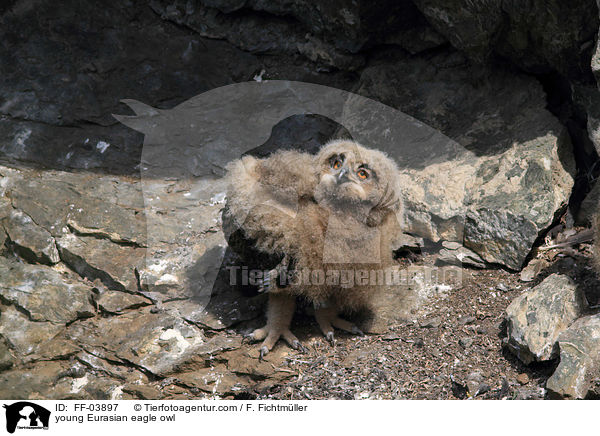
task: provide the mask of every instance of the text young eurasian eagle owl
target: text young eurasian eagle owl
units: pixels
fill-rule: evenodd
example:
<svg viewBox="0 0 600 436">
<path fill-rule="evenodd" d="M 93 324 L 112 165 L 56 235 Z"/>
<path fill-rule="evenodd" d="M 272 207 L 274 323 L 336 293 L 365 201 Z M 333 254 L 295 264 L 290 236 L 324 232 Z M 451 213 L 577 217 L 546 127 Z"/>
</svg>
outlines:
<svg viewBox="0 0 600 436">
<path fill-rule="evenodd" d="M 361 335 L 360 329 L 338 316 L 342 313 L 367 307 L 381 284 L 373 281 L 373 273 L 380 274 L 393 263 L 392 237 L 399 231 L 397 217 L 400 206 L 396 164 L 384 152 L 367 148 L 353 141 L 337 140 L 327 144 L 315 155 L 293 151 L 279 151 L 262 160 L 247 156 L 228 165 L 228 181 L 227 205 L 223 212 L 223 227 L 230 246 L 247 262 L 262 259 L 260 267 L 270 270 L 265 275 L 261 289 L 269 294 L 266 326 L 254 331 L 251 336 L 256 340 L 262 340 L 261 357 L 268 353 L 281 336 L 296 350 L 303 347 L 293 333 L 289 330 L 297 297 L 301 297 L 314 305 L 316 320 L 327 339 L 333 343 L 333 327 Z"/>
</svg>

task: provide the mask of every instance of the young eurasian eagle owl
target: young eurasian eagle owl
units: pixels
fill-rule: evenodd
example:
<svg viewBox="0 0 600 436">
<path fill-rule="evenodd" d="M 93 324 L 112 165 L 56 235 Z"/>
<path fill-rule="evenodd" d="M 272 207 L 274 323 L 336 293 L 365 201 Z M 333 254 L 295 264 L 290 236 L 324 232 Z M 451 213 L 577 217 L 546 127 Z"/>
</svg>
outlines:
<svg viewBox="0 0 600 436">
<path fill-rule="evenodd" d="M 315 155 L 293 151 L 279 151 L 264 159 L 246 156 L 228 166 L 229 183 L 226 207 L 223 212 L 223 227 L 230 246 L 247 261 L 251 259 L 270 271 L 263 277 L 261 290 L 269 292 L 269 301 L 266 326 L 251 333 L 254 340 L 262 340 L 261 357 L 271 350 L 281 336 L 296 350 L 303 347 L 289 329 L 295 306 L 296 297 L 302 297 L 314 305 L 316 319 L 327 340 L 334 342 L 333 327 L 357 334 L 362 334 L 356 326 L 338 317 L 341 311 L 352 311 L 366 307 L 382 282 L 378 280 L 393 261 L 391 242 L 394 233 L 398 231 L 396 213 L 400 207 L 397 185 L 397 168 L 394 162 L 382 152 L 366 148 L 352 141 L 338 140 L 327 144 Z"/>
</svg>

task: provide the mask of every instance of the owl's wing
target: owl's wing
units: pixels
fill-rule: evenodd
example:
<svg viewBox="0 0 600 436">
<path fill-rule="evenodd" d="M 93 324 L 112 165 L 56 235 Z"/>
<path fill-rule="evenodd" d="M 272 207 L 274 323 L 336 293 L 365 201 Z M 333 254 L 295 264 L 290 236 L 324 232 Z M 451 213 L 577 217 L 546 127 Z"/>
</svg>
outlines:
<svg viewBox="0 0 600 436">
<path fill-rule="evenodd" d="M 314 192 L 317 184 L 317 176 L 315 170 L 315 157 L 312 155 L 295 151 L 288 150 L 274 153 L 268 158 L 259 160 L 257 164 L 256 169 L 258 180 L 262 187 L 269 192 L 272 200 L 297 210 L 297 206 L 300 198 L 309 198 L 314 196 Z"/>
<path fill-rule="evenodd" d="M 254 247 L 261 252 L 270 255 L 282 256 L 290 251 L 291 243 L 289 235 L 294 226 L 300 200 L 312 197 L 316 180 L 313 168 L 313 156 L 293 151 L 276 152 L 266 159 L 257 159 L 248 155 L 228 166 L 227 214 L 223 213 L 223 227 L 227 237 L 239 229 Z"/>
</svg>

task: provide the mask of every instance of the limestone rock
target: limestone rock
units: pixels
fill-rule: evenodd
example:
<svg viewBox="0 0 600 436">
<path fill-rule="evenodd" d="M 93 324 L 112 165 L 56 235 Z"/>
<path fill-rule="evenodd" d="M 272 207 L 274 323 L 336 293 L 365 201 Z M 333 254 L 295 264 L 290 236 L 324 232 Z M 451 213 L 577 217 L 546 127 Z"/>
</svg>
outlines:
<svg viewBox="0 0 600 436">
<path fill-rule="evenodd" d="M 0 334 L 8 343 L 15 352 L 17 358 L 21 358 L 36 353 L 39 347 L 50 340 L 64 329 L 63 325 L 56 324 L 49 322 L 34 322 L 29 320 L 27 316 L 18 311 L 14 306 L 0 306 Z"/>
<path fill-rule="evenodd" d="M 94 316 L 95 310 L 90 301 L 91 297 L 91 288 L 81 283 L 72 281 L 48 267 L 30 265 L 0 257 L 0 295 L 4 301 L 13 304 L 21 310 L 25 312 L 32 321 L 48 322 L 56 324 L 67 324 L 79 318 Z"/>
<path fill-rule="evenodd" d="M 416 251 L 424 249 L 424 242 L 423 238 L 417 237 L 404 233 L 400 233 L 396 235 L 396 239 L 392 242 L 392 246 L 394 251 L 401 250 L 409 250 Z"/>
<path fill-rule="evenodd" d="M 0 220 L 8 216 L 12 210 L 12 206 L 10 200 L 6 196 L 5 189 L 5 186 L 0 187 Z M 2 171 L 4 171 L 5 167 L 0 166 L 0 181 L 2 181 L 2 185 L 5 185 L 7 178 L 7 176 L 2 175 Z"/>
<path fill-rule="evenodd" d="M 121 291 L 136 292 L 138 288 L 135 273 L 135 268 L 140 268 L 145 256 L 145 250 L 130 246 L 118 245 L 106 240 L 88 236 L 78 236 L 68 233 L 56 240 L 61 259 L 80 275 L 91 280 L 100 279 L 108 288 Z"/>
<path fill-rule="evenodd" d="M 538 274 L 545 268 L 549 266 L 549 263 L 544 259 L 532 259 L 525 268 L 521 271 L 520 276 L 520 280 L 523 282 L 529 282 L 533 281 Z"/>
<path fill-rule="evenodd" d="M 552 224 L 555 214 L 565 208 L 573 185 L 573 160 L 563 155 L 571 146 L 565 131 L 560 128 L 547 114 L 539 114 L 545 125 L 540 127 L 540 135 L 511 148 L 504 153 L 498 165 L 491 159 L 485 160 L 480 168 L 475 191 L 471 198 L 472 205 L 467 213 L 465 228 L 465 245 L 480 254 L 488 263 L 501 263 L 513 269 L 520 269 L 535 241 L 542 232 Z M 542 129 L 548 129 L 544 134 Z"/>
<path fill-rule="evenodd" d="M 444 241 L 442 244 L 443 248 L 438 252 L 438 261 L 444 263 L 456 265 L 460 266 L 463 265 L 476 268 L 485 268 L 486 264 L 477 254 L 456 242 L 450 242 Z"/>
<path fill-rule="evenodd" d="M 403 221 L 407 232 L 436 241 L 443 240 L 459 242 L 479 255 L 485 262 L 502 264 L 513 269 L 520 269 L 538 236 L 551 225 L 557 213 L 566 207 L 573 184 L 574 165 L 570 141 L 565 129 L 545 108 L 546 102 L 544 92 L 538 83 L 528 77 L 497 71 L 491 73 L 480 71 L 488 76 L 484 84 L 477 84 L 473 78 L 473 70 L 459 53 L 443 53 L 426 61 L 408 57 L 368 67 L 361 76 L 358 93 L 377 99 L 422 121 L 444 133 L 453 144 L 421 144 L 397 153 L 403 189 Z"/>
<path fill-rule="evenodd" d="M 583 313 L 587 305 L 583 292 L 569 277 L 557 274 L 553 274 L 531 290 L 526 291 L 512 301 L 506 310 L 506 315 L 508 338 L 507 346 L 518 358 L 526 364 L 536 361 L 545 361 L 555 358 L 558 352 L 556 344 L 560 334 Z"/>
<path fill-rule="evenodd" d="M 29 261 L 48 264 L 57 264 L 60 260 L 59 256 L 54 239 L 48 231 L 39 226 L 28 216 L 22 212 L 17 210 L 13 210 L 8 217 L 3 220 L 2 223 L 11 243 L 22 257 Z"/>
<path fill-rule="evenodd" d="M 152 8 L 164 18 L 189 27 L 205 37 L 223 39 L 244 50 L 253 53 L 289 54 L 297 51 L 319 65 L 352 71 L 362 64 L 364 58 L 356 54 L 365 46 L 379 43 L 398 44 L 413 53 L 441 45 L 445 39 L 435 32 L 411 2 L 396 2 L 387 0 L 375 8 L 367 1 L 336 0 L 324 3 L 319 3 L 303 0 L 297 0 L 280 3 L 258 0 L 247 2 L 236 2 L 213 0 L 200 2 L 191 7 L 183 1 L 162 0 L 152 2 Z M 257 11 L 241 17 L 236 12 L 241 8 Z M 294 17 L 294 24 L 282 17 Z"/>
<path fill-rule="evenodd" d="M 70 231 L 81 234 L 109 240 L 134 246 L 145 246 L 146 229 L 142 213 L 143 207 L 143 197 L 139 183 L 129 182 L 112 177 L 100 178 L 79 173 L 72 173 L 61 171 L 46 171 L 42 179 L 35 171 L 9 177 L 7 190 L 10 194 L 16 207 L 30 217 L 35 223 L 48 231 L 55 237 L 59 237 Z"/>
<path fill-rule="evenodd" d="M 32 353 L 22 357 L 22 361 L 27 364 L 34 362 L 53 360 L 63 360 L 70 359 L 77 354 L 81 350 L 78 344 L 68 340 L 63 337 L 64 330 L 61 330 L 57 335 L 49 339 L 38 344 Z"/>
<path fill-rule="evenodd" d="M 137 384 L 127 384 L 121 389 L 124 393 L 132 395 L 134 399 L 150 400 L 154 400 L 161 399 L 162 396 L 160 390 L 152 386 L 143 385 Z"/>
<path fill-rule="evenodd" d="M 147 384 L 149 381 L 147 376 L 138 368 L 133 368 L 129 365 L 123 364 L 115 360 L 108 361 L 95 355 L 82 350 L 75 355 L 75 360 L 88 370 L 85 372 L 99 374 L 108 374 L 112 378 L 122 383 L 128 383 L 133 384 L 142 383 Z"/>
<path fill-rule="evenodd" d="M 147 222 L 147 242 L 146 263 L 138 269 L 140 285 L 149 297 L 158 301 L 177 299 L 192 299 L 203 308 L 208 303 L 227 247 L 220 226 L 220 211 L 225 198 L 225 187 L 223 179 L 195 179 L 191 182 L 175 169 L 167 182 L 154 177 L 144 177 L 141 184 L 146 204 L 145 215 Z"/>
<path fill-rule="evenodd" d="M 58 399 L 64 399 L 70 390 L 70 388 L 63 384 L 57 387 L 57 376 L 69 366 L 65 361 L 52 361 L 50 362 L 43 362 L 36 366 L 35 372 L 25 368 L 17 368 L 0 373 L 0 386 L 2 386 L 2 397 L 8 400 L 38 399 L 49 399 L 53 398 Z"/>
<path fill-rule="evenodd" d="M 590 388 L 592 379 L 597 378 L 600 370 L 600 314 L 581 318 L 576 321 L 558 336 L 558 342 L 560 353 L 560 361 L 559 365 L 553 374 L 548 380 L 546 385 L 550 397 L 581 399 L 585 398 Z"/>
<path fill-rule="evenodd" d="M 101 310 L 113 314 L 120 314 L 127 310 L 139 308 L 150 304 L 149 300 L 143 297 L 123 292 L 106 290 L 97 297 L 96 302 Z"/>
<path fill-rule="evenodd" d="M 207 39 L 163 20 L 146 5 L 133 3 L 103 6 L 90 1 L 81 2 L 69 0 L 61 5 L 63 13 L 56 15 L 52 5 L 13 7 L 1 17 L 4 33 L 13 35 L 10 46 L 0 50 L 0 91 L 6 104 L 0 111 L 5 118 L 0 121 L 1 155 L 56 168 L 98 169 L 112 173 L 134 173 L 140 162 L 141 136 L 115 122 L 110 113 L 119 113 L 121 98 L 132 95 L 149 102 L 169 107 L 198 93 L 234 82 L 249 80 L 260 65 L 255 57 L 222 41 Z M 32 41 L 26 35 L 39 34 L 40 40 Z M 155 48 L 166 43 L 164 52 Z M 107 28 L 113 29 L 107 38 Z M 169 64 L 169 68 L 156 67 Z M 270 33 L 266 27 L 262 33 Z"/>
<path fill-rule="evenodd" d="M 196 388 L 214 395 L 222 396 L 227 394 L 231 394 L 237 391 L 243 390 L 248 384 L 245 379 L 237 376 L 225 368 L 224 365 L 216 365 L 209 368 L 204 368 L 191 372 L 184 372 L 177 375 L 177 380 L 185 385 Z"/>
<path fill-rule="evenodd" d="M 193 299 L 189 300 L 175 301 L 163 304 L 165 308 L 176 310 L 179 315 L 187 321 L 215 330 L 222 330 L 240 322 L 256 318 L 264 313 L 266 296 L 260 295 L 256 297 L 250 298 L 234 290 L 212 296 L 209 303 L 205 306 L 202 302 L 198 303 Z"/>
<path fill-rule="evenodd" d="M 87 371 L 77 363 L 73 364 L 67 361 L 50 361 L 48 362 L 38 362 L 34 372 L 27 368 L 15 368 L 0 374 L 0 384 L 3 388 L 3 397 L 10 399 L 53 399 L 58 400 L 87 399 L 91 398 L 108 400 L 129 399 L 134 397 L 123 394 L 123 382 L 106 374 L 97 374 Z M 142 376 L 142 382 L 147 382 L 147 378 Z"/>
<path fill-rule="evenodd" d="M 99 357 L 108 358 L 125 362 L 130 362 L 155 374 L 163 376 L 197 359 L 201 361 L 200 366 L 204 366 L 204 359 L 223 350 L 234 349 L 240 347 L 240 339 L 221 336 L 206 338 L 201 330 L 188 324 L 180 318 L 176 318 L 166 313 L 151 313 L 147 308 L 135 313 L 126 313 L 115 318 L 105 318 L 97 321 L 92 320 L 72 325 L 67 333 L 68 337 L 81 343 L 88 350 L 101 350 Z"/>
</svg>

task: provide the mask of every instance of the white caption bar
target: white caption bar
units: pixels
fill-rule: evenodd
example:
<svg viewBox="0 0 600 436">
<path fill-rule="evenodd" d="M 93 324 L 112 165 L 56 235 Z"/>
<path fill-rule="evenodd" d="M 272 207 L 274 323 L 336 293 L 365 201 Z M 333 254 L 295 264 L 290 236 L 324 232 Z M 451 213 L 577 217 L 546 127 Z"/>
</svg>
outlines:
<svg viewBox="0 0 600 436">
<path fill-rule="evenodd" d="M 98 401 L 0 400 L 5 412 L 0 414 L 0 434 L 13 434 L 17 436 L 77 435 L 94 436 L 118 435 L 136 432 L 145 435 L 173 435 L 188 431 L 195 435 L 218 432 L 227 435 L 234 431 L 244 434 L 300 434 L 312 436 L 310 432 L 317 433 L 333 431 L 337 434 L 359 434 L 367 436 L 382 432 L 404 435 L 452 434 L 479 433 L 489 435 L 504 435 L 516 431 L 520 434 L 577 434 L 593 428 L 595 402 L 519 401 L 292 401 Z"/>
</svg>

